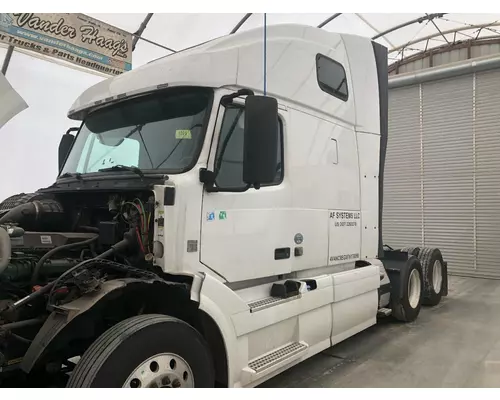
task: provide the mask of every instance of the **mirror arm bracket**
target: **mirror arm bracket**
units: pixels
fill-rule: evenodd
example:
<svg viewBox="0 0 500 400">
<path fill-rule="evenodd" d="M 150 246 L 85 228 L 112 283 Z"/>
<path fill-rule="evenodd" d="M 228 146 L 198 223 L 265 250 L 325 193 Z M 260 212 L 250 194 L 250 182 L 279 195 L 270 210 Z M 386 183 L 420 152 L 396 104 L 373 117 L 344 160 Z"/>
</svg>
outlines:
<svg viewBox="0 0 500 400">
<path fill-rule="evenodd" d="M 253 96 L 254 94 L 253 90 L 247 89 L 241 89 L 237 91 L 237 92 L 223 96 L 220 101 L 221 105 L 225 106 L 226 107 L 231 104 L 235 98 L 242 96 Z"/>
<path fill-rule="evenodd" d="M 206 168 L 201 168 L 199 171 L 199 178 L 200 182 L 204 184 L 204 186 L 205 190 L 209 193 L 218 192 L 218 188 L 215 185 L 215 172 L 211 171 Z"/>
</svg>

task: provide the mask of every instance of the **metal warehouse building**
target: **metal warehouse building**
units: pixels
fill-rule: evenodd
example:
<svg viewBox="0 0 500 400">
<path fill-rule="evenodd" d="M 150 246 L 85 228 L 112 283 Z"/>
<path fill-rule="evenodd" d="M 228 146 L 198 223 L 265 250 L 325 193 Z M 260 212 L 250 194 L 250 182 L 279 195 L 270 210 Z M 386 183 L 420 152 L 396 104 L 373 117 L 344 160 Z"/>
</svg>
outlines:
<svg viewBox="0 0 500 400">
<path fill-rule="evenodd" d="M 384 210 L 384 241 L 392 247 L 413 244 L 439 247 L 448 261 L 450 274 L 500 279 L 500 267 L 497 262 L 497 253 L 500 248 L 500 54 L 500 42 L 497 35 L 495 39 L 470 40 L 424 51 L 390 66 L 389 93 L 389 138 L 386 163 Z"/>
</svg>

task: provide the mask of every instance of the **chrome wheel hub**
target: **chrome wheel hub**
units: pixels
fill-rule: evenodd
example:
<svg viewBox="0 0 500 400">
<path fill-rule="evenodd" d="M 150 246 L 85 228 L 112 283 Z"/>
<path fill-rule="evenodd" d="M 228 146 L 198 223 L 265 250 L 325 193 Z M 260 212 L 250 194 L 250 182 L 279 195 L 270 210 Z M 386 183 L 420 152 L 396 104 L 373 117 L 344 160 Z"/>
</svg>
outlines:
<svg viewBox="0 0 500 400">
<path fill-rule="evenodd" d="M 421 289 L 421 279 L 417 269 L 413 269 L 410 274 L 409 278 L 408 287 L 408 297 L 410 306 L 414 309 L 417 307 L 420 299 Z"/>
<path fill-rule="evenodd" d="M 442 275 L 443 277 L 442 269 L 442 265 L 440 261 L 441 260 L 436 260 L 433 267 L 433 288 L 435 293 L 438 294 L 440 293 L 442 284 Z"/>
<path fill-rule="evenodd" d="M 146 360 L 135 369 L 127 379 L 123 387 L 126 388 L 194 388 L 194 379 L 192 371 L 188 363 L 181 357 L 175 354 L 169 353 L 164 353 L 153 356 Z"/>
</svg>

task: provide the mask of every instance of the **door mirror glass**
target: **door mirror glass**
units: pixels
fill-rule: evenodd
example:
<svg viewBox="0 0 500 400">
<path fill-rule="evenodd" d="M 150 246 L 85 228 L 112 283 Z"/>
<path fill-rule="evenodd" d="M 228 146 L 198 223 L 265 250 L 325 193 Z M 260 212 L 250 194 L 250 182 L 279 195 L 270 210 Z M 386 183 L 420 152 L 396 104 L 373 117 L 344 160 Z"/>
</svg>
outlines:
<svg viewBox="0 0 500 400">
<path fill-rule="evenodd" d="M 247 96 L 245 103 L 244 140 L 243 169 L 243 181 L 248 184 L 258 188 L 263 184 L 273 183 L 276 177 L 276 167 L 278 160 L 278 147 L 279 135 L 278 112 L 278 104 L 275 98 L 264 96 Z"/>
</svg>

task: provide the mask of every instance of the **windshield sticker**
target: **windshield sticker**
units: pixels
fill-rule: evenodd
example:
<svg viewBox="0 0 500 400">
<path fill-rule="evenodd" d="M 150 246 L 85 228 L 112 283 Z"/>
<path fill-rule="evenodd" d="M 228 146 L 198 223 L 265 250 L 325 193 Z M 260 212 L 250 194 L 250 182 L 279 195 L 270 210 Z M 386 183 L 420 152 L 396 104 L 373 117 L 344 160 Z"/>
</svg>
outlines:
<svg viewBox="0 0 500 400">
<path fill-rule="evenodd" d="M 176 130 L 176 139 L 192 139 L 191 130 Z"/>
</svg>

